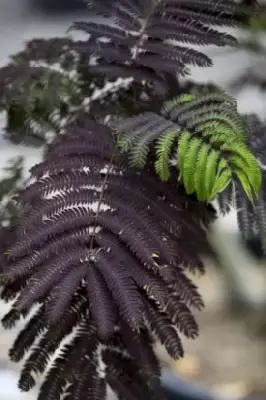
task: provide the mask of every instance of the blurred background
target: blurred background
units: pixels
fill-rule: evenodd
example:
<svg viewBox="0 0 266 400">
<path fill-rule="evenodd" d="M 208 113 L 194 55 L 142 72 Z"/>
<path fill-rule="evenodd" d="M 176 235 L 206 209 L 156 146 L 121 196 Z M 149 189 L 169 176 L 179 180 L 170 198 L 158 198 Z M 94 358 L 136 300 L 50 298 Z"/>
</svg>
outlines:
<svg viewBox="0 0 266 400">
<path fill-rule="evenodd" d="M 228 216 L 222 217 L 216 222 L 212 232 L 213 245 L 218 251 L 218 261 L 206 258 L 207 274 L 201 278 L 194 277 L 206 304 L 205 310 L 197 316 L 200 328 L 200 337 L 193 341 L 185 341 L 186 358 L 177 362 L 170 361 L 162 349 L 158 345 L 158 353 L 164 366 L 171 369 L 173 373 L 209 389 L 217 399 L 266 399 L 266 261 L 256 249 L 256 243 L 247 248 L 240 241 L 236 219 L 236 213 L 233 209 Z M 261 118 L 266 118 L 266 47 L 266 22 L 259 26 L 254 22 L 250 31 L 236 31 L 240 44 L 239 49 L 208 49 L 209 54 L 213 57 L 214 67 L 206 69 L 192 68 L 192 77 L 197 82 L 212 82 L 223 87 L 234 95 L 239 103 L 239 110 L 244 113 L 257 113 Z M 13 54 L 22 49 L 23 42 L 34 37 L 44 37 L 63 36 L 72 21 L 95 18 L 82 5 L 82 0 L 0 0 L 0 65 L 7 64 L 9 55 Z M 15 182 L 25 177 L 29 168 L 41 159 L 40 150 L 19 145 L 10 144 L 4 137 L 6 123 L 5 116 L 0 114 L 0 203 L 5 204 L 5 194 Z M 16 387 L 18 366 L 8 362 L 8 349 L 17 332 L 5 332 L 0 327 L 0 400 L 36 400 L 36 393 L 21 394 Z M 22 157 L 17 162 L 17 173 L 14 177 L 14 168 L 9 168 L 15 157 Z M 0 317 L 6 312 L 8 306 L 0 302 Z M 0 217 L 2 212 L 0 204 Z"/>
</svg>

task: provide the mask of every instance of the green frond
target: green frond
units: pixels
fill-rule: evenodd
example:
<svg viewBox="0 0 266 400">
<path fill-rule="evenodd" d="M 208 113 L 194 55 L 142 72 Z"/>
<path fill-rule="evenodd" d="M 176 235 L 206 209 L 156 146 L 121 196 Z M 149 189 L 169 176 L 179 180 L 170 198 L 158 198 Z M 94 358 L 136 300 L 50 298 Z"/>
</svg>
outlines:
<svg viewBox="0 0 266 400">
<path fill-rule="evenodd" d="M 193 117 L 204 114 L 209 115 L 216 110 L 218 112 L 226 111 L 230 115 L 234 117 L 237 115 L 237 104 L 236 100 L 224 92 L 218 91 L 206 94 L 204 90 L 203 94 L 197 92 L 188 94 L 183 94 L 168 101 L 166 101 L 162 108 L 161 113 L 164 117 L 169 117 L 176 122 L 176 116 L 180 117 L 186 115 L 185 120 L 189 115 L 189 113 L 193 112 Z"/>
<path fill-rule="evenodd" d="M 184 106 L 184 110 L 187 109 L 191 108 L 196 109 L 197 107 L 201 107 L 205 105 L 210 103 L 213 104 L 221 104 L 227 105 L 231 107 L 236 111 L 237 109 L 237 102 L 235 98 L 229 95 L 225 92 L 224 91 L 216 90 L 215 92 L 207 93 L 203 92 L 203 95 L 200 91 L 196 94 L 191 95 L 191 100 L 192 100 L 189 105 Z"/>
<path fill-rule="evenodd" d="M 192 194 L 195 190 L 194 180 L 195 170 L 195 164 L 197 160 L 197 157 L 199 153 L 203 147 L 202 140 L 192 138 L 189 142 L 186 151 L 184 155 L 183 176 L 183 181 L 186 191 L 188 194 Z"/>
<path fill-rule="evenodd" d="M 218 177 L 224 170 L 228 168 L 228 164 L 225 158 L 221 158 L 218 163 L 217 172 Z"/>
<path fill-rule="evenodd" d="M 254 195 L 255 194 L 256 197 L 257 193 L 252 191 L 252 188 L 250 184 L 249 177 L 246 175 L 247 174 L 240 169 L 236 168 L 235 167 L 234 172 L 241 184 L 249 200 L 253 203 Z"/>
<path fill-rule="evenodd" d="M 145 133 L 145 135 L 140 136 L 140 134 L 136 135 L 134 141 L 135 143 L 130 156 L 130 164 L 134 166 L 136 165 L 140 168 L 144 168 L 145 164 L 146 164 L 150 148 L 152 144 L 157 139 L 165 136 L 161 136 L 161 134 L 166 135 L 169 128 L 177 132 L 176 126 L 170 121 L 164 121 L 160 125 L 161 119 L 154 118 L 154 123 L 150 129 L 150 130 Z"/>
<path fill-rule="evenodd" d="M 215 150 L 211 150 L 208 156 L 205 172 L 205 184 L 207 196 L 207 198 L 211 199 L 214 185 L 215 185 L 216 177 L 216 171 L 219 158 L 219 152 Z"/>
<path fill-rule="evenodd" d="M 238 113 L 236 101 L 230 96 L 222 92 L 213 92 L 209 94 L 205 92 L 203 95 L 195 93 L 183 94 L 165 102 L 161 109 L 161 115 L 149 112 L 123 120 L 122 124 L 117 129 L 122 138 L 122 150 L 129 152 L 129 159 L 132 166 L 142 168 L 146 165 L 149 155 L 155 156 L 155 171 L 164 182 L 171 178 L 169 161 L 172 157 L 177 144 L 177 156 L 176 164 L 179 171 L 179 179 L 184 185 L 187 194 L 195 193 L 200 201 L 213 200 L 219 193 L 223 191 L 232 180 L 238 179 L 250 200 L 259 193 L 262 180 L 260 167 L 256 159 L 249 149 L 247 142 L 244 121 Z"/>
<path fill-rule="evenodd" d="M 236 120 L 236 112 L 234 108 L 232 108 L 230 104 L 220 103 L 217 103 L 213 104 L 203 104 L 199 107 L 196 109 L 197 108 L 188 109 L 190 108 L 185 108 L 179 109 L 179 116 L 178 121 L 181 123 L 187 120 L 189 116 L 192 116 L 193 118 L 194 119 L 198 117 L 208 116 L 212 116 L 218 113 L 219 113 L 220 117 L 218 120 L 221 124 L 221 114 L 222 112 L 225 116 L 226 114 L 226 119 L 229 119 Z M 242 130 L 243 129 L 243 125 L 242 120 L 237 119 L 239 120 L 235 122 L 239 124 L 239 128 L 241 128 L 241 127 L 239 123 L 240 121 L 242 125 Z"/>
<path fill-rule="evenodd" d="M 188 132 L 186 131 L 182 132 L 182 133 L 178 142 L 178 150 L 177 155 L 178 161 L 178 165 L 180 173 L 179 179 L 183 179 L 183 175 L 185 160 L 186 151 L 187 151 L 191 137 L 191 134 Z"/>
<path fill-rule="evenodd" d="M 228 167 L 227 169 L 223 169 L 221 173 L 219 174 L 217 179 L 216 180 L 214 185 L 213 186 L 212 191 L 210 195 L 210 200 L 211 200 L 215 199 L 217 195 L 221 192 L 226 189 L 227 185 L 228 186 L 232 179 L 232 175 L 230 170 Z"/>
<path fill-rule="evenodd" d="M 128 151 L 134 146 L 134 142 L 145 133 L 149 129 L 154 125 L 154 121 L 151 119 L 149 113 L 145 114 L 142 114 L 136 117 L 132 117 L 130 123 L 127 119 L 126 121 L 123 120 L 118 124 L 117 129 L 119 133 L 122 133 L 118 140 L 119 146 L 122 151 Z M 122 134 L 128 131 L 126 130 L 130 131 L 130 135 L 124 135 Z"/>
<path fill-rule="evenodd" d="M 188 129 L 194 130 L 198 132 L 203 131 L 209 128 L 214 130 L 216 125 L 220 124 L 225 127 L 223 128 L 231 131 L 231 135 L 235 135 L 239 139 L 245 137 L 244 126 L 243 122 L 239 118 L 230 116 L 224 112 L 218 113 L 211 113 L 213 112 L 208 113 L 208 109 L 206 106 L 206 113 L 203 115 L 195 116 L 195 119 L 192 113 L 189 120 L 183 122 L 186 123 Z"/>
<path fill-rule="evenodd" d="M 153 137 L 153 132 L 151 131 L 146 135 L 141 137 L 139 141 L 138 139 L 134 147 L 134 152 L 131 153 L 129 159 L 131 165 L 136 165 L 140 168 L 144 168 L 146 164 L 149 151 L 149 145 L 152 141 Z"/>
<path fill-rule="evenodd" d="M 210 145 L 203 142 L 198 154 L 197 160 L 195 165 L 194 166 L 195 171 L 194 174 L 194 185 L 197 196 L 199 200 L 206 200 L 207 196 L 206 186 L 205 185 L 205 174 L 207 163 L 208 156 L 210 149 L 211 151 L 211 147 Z"/>
<path fill-rule="evenodd" d="M 157 173 L 160 177 L 162 181 L 167 181 L 170 177 L 169 161 L 174 142 L 180 132 L 175 129 L 173 130 L 169 130 L 169 132 L 166 132 L 164 136 L 162 136 L 157 140 L 156 145 L 156 156 L 155 169 Z"/>
<path fill-rule="evenodd" d="M 244 144 L 234 143 L 229 144 L 225 143 L 221 148 L 222 151 L 228 151 L 233 155 L 229 159 L 230 164 L 233 171 L 235 169 L 243 171 L 247 178 L 251 188 L 252 188 L 257 196 L 260 190 L 262 182 L 262 177 L 261 170 L 256 158 Z M 248 192 L 245 193 L 248 195 Z"/>
<path fill-rule="evenodd" d="M 189 94 L 185 93 L 185 94 L 165 102 L 162 108 L 162 112 L 161 110 L 162 115 L 166 116 L 170 111 L 176 107 L 180 106 L 180 104 L 185 103 L 189 103 L 196 98 L 193 94 Z"/>
</svg>

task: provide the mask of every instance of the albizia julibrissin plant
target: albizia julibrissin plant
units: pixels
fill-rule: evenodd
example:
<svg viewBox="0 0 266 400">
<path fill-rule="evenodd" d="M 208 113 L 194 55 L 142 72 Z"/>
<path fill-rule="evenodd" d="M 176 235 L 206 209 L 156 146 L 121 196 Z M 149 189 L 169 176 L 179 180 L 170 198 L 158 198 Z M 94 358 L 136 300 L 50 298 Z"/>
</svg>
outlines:
<svg viewBox="0 0 266 400">
<path fill-rule="evenodd" d="M 59 138 L 48 151 L 46 161 L 32 168 L 32 175 L 35 181 L 22 191 L 17 199 L 22 211 L 16 230 L 16 238 L 8 248 L 9 261 L 6 269 L 9 280 L 1 297 L 18 295 L 11 311 L 4 319 L 4 326 L 12 326 L 21 313 L 26 315 L 35 303 L 40 303 L 41 307 L 20 334 L 10 353 L 12 359 L 19 362 L 29 348 L 33 348 L 21 371 L 20 387 L 27 391 L 34 383 L 34 374 L 43 372 L 51 355 L 55 352 L 62 339 L 76 327 L 77 331 L 73 344 L 68 344 L 54 364 L 54 368 L 47 376 L 40 395 L 40 399 L 54 399 L 67 390 L 70 398 L 81 399 L 88 391 L 92 398 L 104 398 L 103 378 L 124 398 L 143 398 L 149 391 L 159 388 L 159 367 L 151 346 L 154 332 L 173 358 L 179 358 L 183 353 L 178 331 L 192 338 L 198 334 L 198 328 L 190 309 L 200 309 L 203 303 L 195 287 L 186 275 L 186 270 L 201 271 L 203 266 L 196 253 L 207 247 L 204 228 L 215 216 L 205 205 L 187 197 L 174 183 L 162 184 L 152 171 L 137 172 L 129 169 L 126 162 L 114 152 L 111 132 L 106 127 L 86 117 L 86 131 L 78 131 L 76 123 L 67 127 L 65 135 Z M 67 386 L 68 379 L 74 371 L 72 388 Z M 194 254 L 190 252 L 190 248 L 196 249 Z M 106 366 L 101 365 L 101 357 Z"/>
<path fill-rule="evenodd" d="M 26 391 L 34 386 L 36 374 L 45 374 L 38 400 L 71 399 L 105 400 L 109 385 L 122 400 L 162 399 L 159 364 L 153 349 L 154 340 L 161 341 L 172 358 L 183 356 L 181 334 L 194 339 L 199 332 L 192 311 L 202 309 L 203 301 L 186 272 L 204 272 L 200 254 L 209 251 L 205 232 L 216 215 L 208 201 L 213 200 L 230 184 L 238 184 L 253 203 L 260 193 L 261 175 L 260 164 L 250 150 L 246 135 L 246 123 L 238 114 L 235 101 L 223 92 L 194 91 L 180 95 L 176 75 L 188 73 L 188 65 L 209 66 L 212 62 L 206 55 L 185 45 L 227 45 L 236 42 L 233 37 L 213 28 L 235 25 L 247 17 L 247 9 L 233 1 L 179 0 L 154 0 L 136 1 L 121 0 L 108 2 L 92 2 L 99 13 L 110 18 L 99 24 L 78 22 L 73 27 L 89 34 L 88 38 L 78 42 L 71 39 L 34 40 L 28 44 L 25 50 L 12 58 L 11 63 L 0 71 L 0 107 L 7 111 L 9 135 L 19 130 L 25 140 L 31 134 L 42 143 L 47 143 L 44 161 L 31 169 L 31 178 L 15 198 L 18 211 L 14 222 L 2 232 L 4 253 L 2 259 L 3 300 L 14 300 L 11 310 L 2 320 L 4 327 L 11 328 L 22 317 L 29 317 L 25 327 L 19 334 L 10 352 L 11 359 L 17 362 L 26 357 L 19 382 L 20 389 Z"/>
</svg>

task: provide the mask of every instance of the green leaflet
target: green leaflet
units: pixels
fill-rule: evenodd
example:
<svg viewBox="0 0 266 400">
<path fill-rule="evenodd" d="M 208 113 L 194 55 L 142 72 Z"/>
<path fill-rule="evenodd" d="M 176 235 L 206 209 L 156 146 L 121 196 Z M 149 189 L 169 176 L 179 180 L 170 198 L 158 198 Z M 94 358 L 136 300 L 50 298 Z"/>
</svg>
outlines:
<svg viewBox="0 0 266 400">
<path fill-rule="evenodd" d="M 207 196 L 207 198 L 211 199 L 212 193 L 216 178 L 216 172 L 219 156 L 219 152 L 214 150 L 211 150 L 208 157 L 206 166 L 205 175 L 205 185 Z"/>
<path fill-rule="evenodd" d="M 225 169 L 223 169 L 221 173 L 218 176 L 212 189 L 212 191 L 210 195 L 210 200 L 214 200 L 218 194 L 226 188 L 230 182 L 232 178 L 232 176 L 231 172 L 229 168 Z"/>
<path fill-rule="evenodd" d="M 203 124 L 198 127 L 198 131 L 201 132 L 202 136 L 204 137 L 211 142 L 216 142 L 221 144 L 226 143 L 234 143 L 232 142 L 240 143 L 244 143 L 246 142 L 246 138 L 236 133 L 232 132 L 231 128 L 225 125 L 223 125 L 216 121 L 209 124 Z"/>
<path fill-rule="evenodd" d="M 188 144 L 191 138 L 191 136 L 189 132 L 183 132 L 178 143 L 178 166 L 180 171 L 180 175 L 179 179 L 182 179 L 183 177 L 184 165 L 185 161 L 185 157 Z"/>
<path fill-rule="evenodd" d="M 195 190 L 194 180 L 195 168 L 195 164 L 197 157 L 198 152 L 199 152 L 202 145 L 202 141 L 200 139 L 196 139 L 192 138 L 188 143 L 186 151 L 184 157 L 183 172 L 182 170 L 183 181 L 186 191 L 188 194 L 192 194 Z"/>
<path fill-rule="evenodd" d="M 195 191 L 197 195 L 198 199 L 203 201 L 207 199 L 207 193 L 205 183 L 205 171 L 208 158 L 208 154 L 211 148 L 210 144 L 202 143 L 202 145 L 199 151 L 197 159 L 194 168 L 195 169 L 194 178 Z"/>
<path fill-rule="evenodd" d="M 184 94 L 182 95 L 174 98 L 170 100 L 165 102 L 161 110 L 161 114 L 164 116 L 166 116 L 170 113 L 172 109 L 176 108 L 178 106 L 183 103 L 189 103 L 196 97 L 192 94 Z"/>
<path fill-rule="evenodd" d="M 227 139 L 227 135 L 222 133 L 223 134 L 217 133 L 210 135 L 208 139 L 209 139 L 209 143 L 213 146 L 217 148 L 217 147 L 222 145 Z"/>
<path fill-rule="evenodd" d="M 230 129 L 232 134 L 240 137 L 245 138 L 245 134 L 244 130 L 243 123 L 239 118 L 238 114 L 233 118 L 225 113 L 223 112 L 219 113 L 215 112 L 216 113 L 209 113 L 207 111 L 205 115 L 201 115 L 193 119 L 193 115 L 191 118 L 191 121 L 188 122 L 188 127 L 195 125 L 201 125 L 199 126 L 205 125 L 206 129 L 208 127 L 213 128 L 213 123 L 215 124 L 219 124 L 225 127 L 225 129 Z"/>
<path fill-rule="evenodd" d="M 120 135 L 119 137 L 118 144 L 122 151 L 133 151 L 135 145 L 142 136 L 146 133 L 150 132 L 151 128 L 159 124 L 152 119 L 150 115 L 143 114 L 137 117 L 132 117 L 128 123 L 123 121 L 118 124 L 117 130 Z M 129 130 L 130 134 L 126 134 Z"/>
<path fill-rule="evenodd" d="M 232 152 L 233 155 L 229 158 L 232 162 L 238 169 L 243 171 L 246 175 L 254 191 L 256 196 L 257 196 L 260 190 L 262 182 L 262 176 L 260 167 L 254 155 L 250 151 L 246 145 L 242 145 L 234 143 L 230 144 L 231 145 L 224 144 L 221 148 L 222 151 L 227 151 Z"/>
<path fill-rule="evenodd" d="M 258 179 L 256 171 L 257 173 L 257 171 L 253 169 L 247 161 L 238 155 L 232 155 L 229 160 L 231 167 L 233 167 L 232 169 L 234 169 L 234 167 L 241 169 L 243 172 L 244 170 L 247 175 L 250 183 L 252 186 L 253 184 L 254 179 L 256 182 Z"/>
<path fill-rule="evenodd" d="M 224 103 L 207 104 L 203 104 L 196 109 L 192 107 L 193 103 L 192 104 L 188 104 L 184 106 L 178 107 L 180 116 L 179 121 L 181 123 L 187 120 L 191 120 L 195 125 L 198 124 L 197 120 L 202 121 L 202 125 L 206 124 L 206 128 L 209 124 L 211 126 L 214 122 L 224 126 L 228 126 L 231 130 L 235 130 L 236 134 L 239 135 L 241 131 L 244 134 L 241 136 L 245 137 L 244 128 L 244 123 L 236 112 L 232 106 L 227 105 Z M 219 118 L 216 118 L 218 114 Z M 233 128 L 231 127 L 233 123 Z"/>
<path fill-rule="evenodd" d="M 262 180 L 260 167 L 256 159 L 247 146 L 244 121 L 238 113 L 236 100 L 222 92 L 204 93 L 187 93 L 165 102 L 159 115 L 152 112 L 146 112 L 138 116 L 131 117 L 120 123 L 121 129 L 119 133 L 123 136 L 126 144 L 125 148 L 129 151 L 129 160 L 133 166 L 144 168 L 150 153 L 155 159 L 154 163 L 156 172 L 162 181 L 167 181 L 171 177 L 169 161 L 178 138 L 177 153 L 177 164 L 179 171 L 179 179 L 184 185 L 187 194 L 195 193 L 200 201 L 213 200 L 233 179 L 238 179 L 250 200 L 255 193 L 256 197 L 260 190 Z M 154 154 L 150 149 L 156 150 Z"/>
<path fill-rule="evenodd" d="M 169 162 L 170 154 L 172 150 L 173 146 L 173 144 L 179 132 L 176 130 L 169 130 L 169 132 L 165 132 L 164 136 L 161 137 L 157 140 L 156 145 L 156 153 L 157 159 L 155 163 L 155 169 L 157 173 L 160 177 L 162 181 L 167 181 L 170 177 Z"/>
<path fill-rule="evenodd" d="M 217 170 L 217 175 L 220 175 L 222 171 L 228 168 L 228 164 L 226 160 L 223 157 L 219 162 Z"/>
<path fill-rule="evenodd" d="M 132 142 L 128 137 L 126 138 L 120 135 L 119 134 L 117 141 L 119 149 L 120 148 L 122 152 L 125 152 L 129 150 L 132 144 Z"/>
<path fill-rule="evenodd" d="M 177 98 L 176 99 L 176 104 L 179 104 L 193 101 L 195 98 L 196 97 L 192 94 L 188 93 L 189 94 L 184 94 L 180 96 Z"/>
<path fill-rule="evenodd" d="M 150 145 L 156 137 L 155 138 L 153 130 L 151 130 L 144 135 L 143 135 L 138 139 L 134 145 L 130 154 L 130 163 L 133 167 L 134 166 L 141 168 L 144 168 L 146 164 L 148 155 L 150 149 Z"/>
<path fill-rule="evenodd" d="M 232 110 L 237 111 L 237 103 L 235 99 L 231 96 L 226 93 L 227 92 L 218 91 L 206 93 L 201 93 L 200 90 L 197 94 L 197 92 L 193 93 L 193 97 L 190 102 L 191 103 L 184 106 L 184 109 L 189 108 L 200 109 L 204 106 L 208 104 L 224 104 L 226 108 L 227 107 L 230 107 Z"/>
<path fill-rule="evenodd" d="M 254 199 L 254 194 L 252 190 L 251 186 L 249 182 L 249 178 L 247 176 L 241 169 L 236 168 L 235 167 L 234 172 L 238 178 L 249 200 L 253 203 Z"/>
<path fill-rule="evenodd" d="M 237 156 L 233 156 L 230 160 L 230 165 L 232 166 L 232 170 L 235 171 L 242 171 L 245 176 L 246 176 L 247 180 L 246 185 L 250 184 L 249 185 L 251 190 L 253 189 L 255 197 L 258 198 L 260 186 L 257 185 L 258 177 L 259 176 L 260 178 L 261 174 L 257 174 L 244 160 Z M 244 187 L 243 187 L 245 191 L 246 191 Z M 248 195 L 247 191 L 246 194 Z"/>
</svg>

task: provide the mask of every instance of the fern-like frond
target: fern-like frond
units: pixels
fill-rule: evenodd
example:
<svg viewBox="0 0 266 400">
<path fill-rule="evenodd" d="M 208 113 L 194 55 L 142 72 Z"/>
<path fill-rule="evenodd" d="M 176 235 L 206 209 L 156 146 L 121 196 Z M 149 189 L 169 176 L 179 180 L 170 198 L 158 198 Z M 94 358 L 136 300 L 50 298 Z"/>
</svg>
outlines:
<svg viewBox="0 0 266 400">
<path fill-rule="evenodd" d="M 193 45 L 234 45 L 236 40 L 216 27 L 235 26 L 248 16 L 243 6 L 232 1 L 190 0 L 113 0 L 91 2 L 98 13 L 109 19 L 100 22 L 76 22 L 72 28 L 87 33 L 87 39 L 80 41 L 69 39 L 37 39 L 27 43 L 24 51 L 11 58 L 10 65 L 0 69 L 0 107 L 8 112 L 8 131 L 10 136 L 20 127 L 24 139 L 29 132 L 35 143 L 46 143 L 44 161 L 31 169 L 31 178 L 16 197 L 17 215 L 11 226 L 1 232 L 5 237 L 0 238 L 4 253 L 1 258 L 2 300 L 14 300 L 11 310 L 2 320 L 4 328 L 12 328 L 22 318 L 29 317 L 29 321 L 19 334 L 10 352 L 10 358 L 17 363 L 25 358 L 19 382 L 20 389 L 28 392 L 35 384 L 35 375 L 45 375 L 37 400 L 72 399 L 106 400 L 108 384 L 120 399 L 163 399 L 160 384 L 160 367 L 153 350 L 154 336 L 163 344 L 172 358 L 183 356 L 181 334 L 194 339 L 199 331 L 192 311 L 203 307 L 202 298 L 186 273 L 205 270 L 200 256 L 208 247 L 206 228 L 215 217 L 214 209 L 204 201 L 213 198 L 232 183 L 244 190 L 250 199 L 259 192 L 261 180 L 260 169 L 247 144 L 245 125 L 237 112 L 236 102 L 224 93 L 192 92 L 162 103 L 168 91 L 179 90 L 177 75 L 188 75 L 190 65 L 211 66 L 211 59 Z M 114 136 L 111 126 L 119 131 L 119 144 Z M 128 153 L 121 155 L 118 144 Z M 50 358 L 55 356 L 53 363 L 49 366 Z M 139 171 L 130 166 L 143 167 Z M 37 311 L 29 316 L 36 305 Z"/>
<path fill-rule="evenodd" d="M 11 292 L 17 297 L 10 313 L 2 321 L 6 328 L 13 326 L 20 317 L 28 314 L 36 304 L 41 304 L 37 314 L 33 315 L 16 340 L 9 354 L 14 361 L 19 361 L 30 351 L 23 366 L 19 385 L 22 390 L 29 390 L 35 383 L 34 374 L 44 374 L 50 360 L 68 334 L 75 332 L 73 342 L 66 346 L 48 371 L 40 392 L 39 399 L 51 399 L 61 395 L 81 397 L 89 394 L 92 398 L 104 400 L 107 382 L 120 395 L 148 396 L 152 393 L 160 392 L 160 369 L 152 349 L 152 336 L 154 332 L 165 346 L 170 355 L 176 358 L 183 354 L 180 333 L 192 338 L 197 335 L 198 328 L 191 311 L 202 307 L 203 303 L 195 287 L 186 275 L 188 269 L 201 271 L 203 266 L 198 254 L 207 244 L 204 228 L 214 217 L 207 207 L 188 197 L 182 189 L 171 183 L 163 184 L 153 171 L 144 171 L 140 174 L 134 169 L 130 169 L 125 159 L 116 154 L 112 131 L 105 126 L 92 120 L 87 116 L 86 126 L 91 128 L 85 132 L 77 126 L 73 134 L 71 125 L 48 149 L 44 162 L 32 168 L 32 179 L 16 198 L 20 216 L 13 227 L 15 239 L 8 241 L 7 257 L 3 266 L 3 272 L 7 279 L 4 289 L 5 297 Z M 98 368 L 104 364 L 103 380 Z M 191 247 L 196 250 L 191 256 Z"/>
<path fill-rule="evenodd" d="M 147 106 L 146 101 L 154 97 L 154 104 L 165 96 L 168 91 L 172 89 L 169 76 L 174 77 L 176 89 L 176 74 L 189 74 L 189 65 L 210 66 L 212 61 L 204 53 L 183 44 L 213 44 L 221 46 L 236 43 L 232 36 L 219 32 L 214 28 L 213 23 L 221 26 L 240 21 L 243 8 L 230 2 L 220 3 L 218 7 L 210 2 L 204 3 L 198 2 L 184 3 L 158 2 L 154 0 L 148 3 L 130 2 L 123 3 L 111 0 L 107 5 L 100 1 L 92 2 L 93 7 L 101 14 L 108 16 L 109 20 L 101 23 L 89 22 L 75 22 L 72 29 L 84 31 L 90 37 L 86 40 L 79 41 L 68 38 L 35 39 L 27 43 L 25 49 L 11 58 L 11 63 L 0 70 L 0 109 L 6 110 L 8 115 L 7 131 L 10 140 L 38 146 L 51 142 L 61 129 L 70 112 L 90 109 L 91 113 L 103 122 L 107 115 L 132 115 L 132 111 L 139 111 Z M 107 106 L 103 104 L 102 97 L 108 96 Z"/>
<path fill-rule="evenodd" d="M 155 170 L 164 181 L 170 178 L 170 160 L 177 148 L 177 166 L 180 173 L 179 177 L 182 181 L 188 194 L 196 193 L 199 200 L 212 200 L 233 181 L 238 180 L 241 184 L 246 194 L 251 201 L 259 194 L 261 183 L 261 173 L 259 165 L 255 157 L 249 149 L 247 141 L 244 122 L 237 111 L 235 100 L 225 94 L 218 92 L 200 96 L 195 93 L 185 94 L 166 102 L 163 106 L 160 115 L 148 112 L 124 120 L 117 125 L 117 130 L 120 135 L 119 143 L 123 151 L 129 152 L 131 165 L 142 169 L 147 162 L 149 155 L 153 155 L 155 146 Z"/>
<path fill-rule="evenodd" d="M 202 1 L 158 1 L 154 0 L 141 2 L 135 1 L 118 1 L 112 0 L 106 4 L 100 1 L 91 1 L 92 8 L 99 14 L 110 19 L 101 23 L 89 22 L 75 22 L 71 28 L 84 32 L 90 36 L 85 45 L 88 53 L 93 53 L 93 72 L 100 71 L 104 68 L 106 76 L 113 76 L 118 73 L 121 77 L 122 70 L 127 71 L 129 67 L 132 72 L 132 77 L 138 79 L 141 74 L 156 88 L 156 80 L 158 76 L 166 74 L 178 74 L 185 75 L 189 72 L 188 65 L 208 66 L 212 64 L 211 59 L 205 54 L 188 46 L 191 45 L 212 45 L 223 46 L 236 44 L 235 38 L 228 34 L 220 32 L 213 26 L 230 26 L 240 24 L 243 8 L 236 3 L 224 1 L 218 3 L 210 1 L 206 2 Z M 150 76 L 145 77 L 145 72 L 153 72 Z"/>
</svg>

